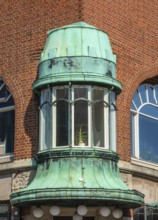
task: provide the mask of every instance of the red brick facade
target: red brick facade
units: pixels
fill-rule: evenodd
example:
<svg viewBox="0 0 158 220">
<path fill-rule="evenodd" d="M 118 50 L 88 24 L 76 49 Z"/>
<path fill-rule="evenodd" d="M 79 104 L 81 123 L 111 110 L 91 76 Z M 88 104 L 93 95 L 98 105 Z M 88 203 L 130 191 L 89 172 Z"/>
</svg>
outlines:
<svg viewBox="0 0 158 220">
<path fill-rule="evenodd" d="M 145 80 L 153 77 L 157 75 L 158 71 L 158 1 L 156 0 L 132 0 L 117 1 L 111 0 L 43 0 L 39 1 L 35 0 L 1 0 L 0 5 L 1 10 L 0 21 L 1 39 L 0 37 L 1 65 L 1 70 L 0 75 L 3 79 L 10 89 L 14 97 L 16 110 L 15 145 L 15 159 L 31 158 L 37 152 L 38 144 L 38 95 L 32 92 L 32 84 L 37 76 L 38 60 L 46 39 L 46 32 L 51 29 L 79 21 L 83 21 L 107 32 L 110 39 L 113 51 L 117 56 L 117 79 L 123 83 L 123 91 L 118 97 L 117 105 L 118 111 L 117 116 L 118 146 L 118 150 L 123 160 L 130 161 L 130 103 L 134 92 L 138 86 Z"/>
</svg>

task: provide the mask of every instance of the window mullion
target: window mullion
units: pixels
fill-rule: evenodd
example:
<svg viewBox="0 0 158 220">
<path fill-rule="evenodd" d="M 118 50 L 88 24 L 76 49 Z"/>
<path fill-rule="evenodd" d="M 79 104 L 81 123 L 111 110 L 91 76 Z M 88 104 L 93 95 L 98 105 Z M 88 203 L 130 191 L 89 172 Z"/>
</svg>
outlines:
<svg viewBox="0 0 158 220">
<path fill-rule="evenodd" d="M 71 88 L 69 88 L 68 91 L 68 101 L 69 99 L 68 106 L 68 145 L 71 146 L 72 146 L 72 140 L 71 135 L 72 137 L 71 133 L 72 135 L 72 106 L 71 99 L 72 101 L 71 96 L 72 98 L 71 92 Z"/>
<path fill-rule="evenodd" d="M 92 111 L 90 102 L 88 102 L 88 144 L 89 147 L 92 146 L 92 120 L 91 119 Z M 91 87 L 88 87 L 88 101 L 90 100 L 91 102 Z"/>
<path fill-rule="evenodd" d="M 39 133 L 40 134 L 39 137 L 40 146 L 40 150 L 43 150 L 44 146 L 44 142 L 45 130 L 45 122 L 43 114 L 44 108 L 40 108 L 39 112 L 40 116 L 40 120 Z M 44 100 L 44 91 L 41 92 L 40 102 L 40 106 L 43 104 Z"/>
<path fill-rule="evenodd" d="M 45 125 L 44 127 L 44 121 L 42 109 L 40 107 L 39 112 L 40 121 L 39 126 L 39 147 L 40 149 L 38 150 L 42 150 L 43 142 L 44 144 L 43 139 L 44 133 L 44 129 Z"/>
<path fill-rule="evenodd" d="M 56 142 L 56 132 L 57 126 L 56 122 L 57 124 L 56 116 L 56 112 L 57 108 L 56 107 L 56 103 L 52 105 L 52 117 L 53 115 L 52 120 L 52 139 L 51 143 L 52 141 L 52 146 L 53 148 L 56 147 L 57 143 Z M 53 88 L 52 95 L 52 104 L 56 99 L 56 88 Z"/>
<path fill-rule="evenodd" d="M 105 149 L 109 149 L 109 107 L 104 105 L 104 147 Z M 104 101 L 107 103 L 109 103 L 109 99 L 108 90 L 106 89 L 104 93 Z"/>
<path fill-rule="evenodd" d="M 145 86 L 146 92 L 146 99 L 148 103 L 149 101 L 149 97 L 148 88 L 149 87 Z"/>
<path fill-rule="evenodd" d="M 71 138 L 72 146 L 76 145 L 75 144 L 74 141 L 75 143 L 74 136 L 75 136 L 74 131 L 74 102 L 70 102 L 72 103 L 71 106 Z M 71 92 L 70 90 L 71 94 L 71 101 L 75 100 L 74 99 L 74 88 L 71 88 Z"/>
<path fill-rule="evenodd" d="M 112 149 L 114 151 L 118 150 L 115 148 L 117 148 L 116 137 L 117 139 L 116 135 L 117 137 L 116 132 L 116 110 L 114 106 L 112 106 L 116 104 L 115 101 L 115 94 L 116 93 L 112 92 L 110 94 L 110 102 L 109 100 L 110 106 L 109 108 L 110 116 L 109 126 L 110 130 L 109 128 L 110 135 L 109 133 L 110 138 L 109 143 L 110 141 L 110 149 Z"/>
</svg>

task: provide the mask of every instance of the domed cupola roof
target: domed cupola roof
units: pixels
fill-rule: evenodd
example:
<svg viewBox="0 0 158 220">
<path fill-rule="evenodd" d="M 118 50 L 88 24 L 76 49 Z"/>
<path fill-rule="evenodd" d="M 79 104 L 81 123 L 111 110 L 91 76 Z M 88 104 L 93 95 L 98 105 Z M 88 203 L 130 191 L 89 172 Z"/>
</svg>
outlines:
<svg viewBox="0 0 158 220">
<path fill-rule="evenodd" d="M 63 83 L 66 84 L 70 82 L 88 83 L 97 84 L 102 84 L 110 87 L 112 86 L 119 91 L 121 90 L 121 84 L 116 79 L 116 56 L 113 54 L 108 36 L 106 33 L 100 30 L 93 26 L 87 24 L 83 22 L 79 22 L 70 25 L 55 29 L 49 31 L 45 46 L 41 55 L 39 66 L 39 75 L 33 86 L 35 90 L 50 84 L 59 84 Z"/>
</svg>

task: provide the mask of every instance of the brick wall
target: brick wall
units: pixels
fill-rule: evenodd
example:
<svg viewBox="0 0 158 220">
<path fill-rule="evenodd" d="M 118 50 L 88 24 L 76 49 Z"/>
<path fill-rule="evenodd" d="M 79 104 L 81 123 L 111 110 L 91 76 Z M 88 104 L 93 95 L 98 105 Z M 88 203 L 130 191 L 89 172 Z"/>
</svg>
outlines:
<svg viewBox="0 0 158 220">
<path fill-rule="evenodd" d="M 108 33 L 112 45 L 113 51 L 117 56 L 117 79 L 123 83 L 123 91 L 118 97 L 117 104 L 118 110 L 117 114 L 118 148 L 118 152 L 120 153 L 123 160 L 130 161 L 130 104 L 133 94 L 138 86 L 145 80 L 153 77 L 158 74 L 158 0 L 141 0 L 143 1 L 135 0 L 126 0 L 122 1 L 112 0 L 84 0 L 83 9 L 83 16 L 85 22 L 92 24 Z"/>
<path fill-rule="evenodd" d="M 37 150 L 38 144 L 38 105 L 37 96 L 32 91 L 32 82 L 36 79 L 39 56 L 45 43 L 47 31 L 53 28 L 61 26 L 81 20 L 81 16 L 82 12 L 81 7 L 81 1 L 77 0 L 39 0 L 41 1 L 33 0 L 0 0 L 0 31 L 1 29 L 0 46 L 1 57 L 0 59 L 1 65 L 0 75 L 8 86 L 12 92 L 15 102 L 16 121 L 15 134 L 15 159 L 19 159 L 32 157 Z"/>
<path fill-rule="evenodd" d="M 1 36 L 0 41 L 1 63 L 1 70 L 0 74 L 12 92 L 15 100 L 16 109 L 15 154 L 16 159 L 31 157 L 36 152 L 38 144 L 38 114 L 37 105 L 38 107 L 37 95 L 32 92 L 32 82 L 36 79 L 39 56 L 45 43 L 46 37 L 46 32 L 51 29 L 82 20 L 103 30 L 109 35 L 113 51 L 117 56 L 117 79 L 123 83 L 123 90 L 117 101 L 118 111 L 118 119 L 117 123 L 118 127 L 118 150 L 123 160 L 130 161 L 130 134 L 129 109 L 132 96 L 138 85 L 148 78 L 156 77 L 158 70 L 158 16 L 158 4 L 157 0 L 124 0 L 120 1 L 114 0 L 29 0 L 1 0 L 0 5 L 1 10 L 0 23 Z"/>
</svg>

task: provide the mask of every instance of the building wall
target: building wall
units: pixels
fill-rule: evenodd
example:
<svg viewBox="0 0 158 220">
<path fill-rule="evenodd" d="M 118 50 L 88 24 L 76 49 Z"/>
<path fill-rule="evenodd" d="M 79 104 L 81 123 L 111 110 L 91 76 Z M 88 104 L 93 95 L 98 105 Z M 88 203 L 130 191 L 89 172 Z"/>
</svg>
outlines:
<svg viewBox="0 0 158 220">
<path fill-rule="evenodd" d="M 51 29 L 82 20 L 99 28 L 107 32 L 110 38 L 114 53 L 117 55 L 117 79 L 123 83 L 123 90 L 121 94 L 118 98 L 117 107 L 118 105 L 118 150 L 123 160 L 130 161 L 130 135 L 129 108 L 133 93 L 141 82 L 156 75 L 158 67 L 157 61 L 158 53 L 158 46 L 157 42 L 158 38 L 157 32 L 158 26 L 157 22 L 158 16 L 157 12 L 158 8 L 157 0 L 145 0 L 141 1 L 133 0 L 118 1 L 104 0 L 96 1 L 98 0 L 80 0 L 38 1 L 31 0 L 27 1 L 2 1 L 1 2 L 2 9 L 1 22 L 1 27 L 2 33 L 0 41 L 2 57 L 2 63 L 1 74 L 12 92 L 15 100 L 16 110 L 15 155 L 15 159 L 26 158 L 30 158 L 36 151 L 38 143 L 38 124 L 37 97 L 32 91 L 32 82 L 37 78 L 37 70 L 39 55 L 44 45 L 46 37 L 46 32 Z"/>
<path fill-rule="evenodd" d="M 53 28 L 63 26 L 63 25 L 79 21 L 82 13 L 81 8 L 81 4 L 79 0 L 61 1 L 37 1 L 33 0 L 25 1 L 26 0 L 18 1 L 19 0 L 11 1 L 5 1 L 1 0 L 1 14 L 0 21 L 1 36 L 0 40 L 2 59 L 1 72 L 0 74 L 10 89 L 15 99 L 16 124 L 15 133 L 15 159 L 31 158 L 37 151 L 38 143 L 38 108 L 37 95 L 32 90 L 32 82 L 36 79 L 39 57 L 45 42 L 47 31 Z"/>
<path fill-rule="evenodd" d="M 1 8 L 0 25 L 1 35 L 0 41 L 1 61 L 0 77 L 2 77 L 12 92 L 15 102 L 16 121 L 15 122 L 15 150 L 14 159 L 22 161 L 17 165 L 9 158 L 6 160 L 0 157 L 0 163 L 3 164 L 0 168 L 0 173 L 11 170 L 14 178 L 16 168 L 21 172 L 21 164 L 24 164 L 23 169 L 31 169 L 33 163 L 31 159 L 37 151 L 38 147 L 38 95 L 32 91 L 32 82 L 36 79 L 37 75 L 39 57 L 46 39 L 46 32 L 51 29 L 79 21 L 83 21 L 95 26 L 100 29 L 104 30 L 109 36 L 113 51 L 117 56 L 117 80 L 122 81 L 123 90 L 117 100 L 118 115 L 117 122 L 118 152 L 121 156 L 121 160 L 128 163 L 123 163 L 120 167 L 124 175 L 125 181 L 129 176 L 132 180 L 130 187 L 143 191 L 147 196 L 149 187 L 153 184 L 153 189 L 156 189 L 158 167 L 139 164 L 132 160 L 133 167 L 130 171 L 126 168 L 131 165 L 130 144 L 130 104 L 134 92 L 141 82 L 149 78 L 156 76 L 158 72 L 158 0 L 126 0 L 122 1 L 102 0 L 43 0 L 39 1 L 35 0 L 1 0 L 0 6 Z M 143 181 L 152 181 L 152 184 L 150 182 L 145 186 L 146 190 L 140 189 L 137 179 L 140 172 L 140 167 L 145 171 L 144 176 L 139 177 L 140 183 Z M 148 174 L 154 170 L 156 173 L 154 179 Z M 155 199 L 154 194 L 152 198 L 145 200 L 150 201 Z M 148 172 L 146 172 L 146 166 L 148 166 Z M 153 80 L 156 82 L 157 78 Z"/>
<path fill-rule="evenodd" d="M 117 106 L 118 108 L 118 150 L 123 160 L 130 161 L 130 125 L 129 112 L 130 104 L 134 92 L 140 83 L 144 81 L 146 78 L 150 78 L 157 75 L 158 65 L 158 33 L 157 35 L 158 27 L 157 21 L 158 17 L 158 4 L 157 0 L 151 0 L 153 1 L 145 0 L 141 1 L 135 0 L 116 1 L 108 0 L 104 1 L 104 0 L 98 2 L 97 0 L 85 0 L 83 4 L 84 12 L 84 20 L 107 32 L 109 36 L 112 45 L 113 51 L 117 56 L 117 78 L 123 85 L 123 90 L 121 94 L 118 98 Z"/>
</svg>

